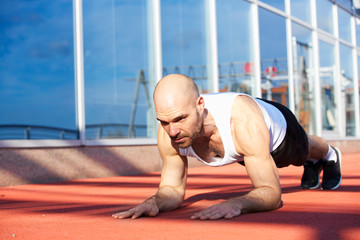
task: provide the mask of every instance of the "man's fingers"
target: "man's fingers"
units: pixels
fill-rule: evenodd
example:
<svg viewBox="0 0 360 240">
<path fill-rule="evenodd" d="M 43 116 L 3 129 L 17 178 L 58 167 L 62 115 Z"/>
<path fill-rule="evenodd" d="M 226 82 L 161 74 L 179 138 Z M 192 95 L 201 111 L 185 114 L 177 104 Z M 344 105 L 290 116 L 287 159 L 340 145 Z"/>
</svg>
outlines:
<svg viewBox="0 0 360 240">
<path fill-rule="evenodd" d="M 114 218 L 121 219 L 130 218 L 135 219 L 143 215 L 146 210 L 147 209 L 141 206 L 139 206 L 134 208 L 133 208 L 127 211 L 117 213 L 112 215 Z"/>
<path fill-rule="evenodd" d="M 231 218 L 229 214 L 226 214 L 221 212 L 218 212 L 214 213 L 199 214 L 195 214 L 192 216 L 191 217 L 192 220 L 200 219 L 201 220 L 214 220 L 222 218 Z"/>
<path fill-rule="evenodd" d="M 210 220 L 214 220 L 219 219 L 225 217 L 226 218 L 224 215 L 224 213 L 216 213 L 209 217 Z"/>
<path fill-rule="evenodd" d="M 225 219 L 230 219 L 237 216 L 241 215 L 241 210 L 237 210 L 233 209 L 233 210 L 229 212 L 229 213 L 224 216 Z"/>
<path fill-rule="evenodd" d="M 191 217 L 191 219 L 196 220 L 196 219 L 200 219 L 203 215 L 204 217 L 204 211 L 207 209 L 203 210 L 199 212 L 194 213 Z"/>
<path fill-rule="evenodd" d="M 146 208 L 144 207 L 139 206 L 135 211 L 131 218 L 134 219 L 138 218 L 143 215 L 146 211 Z"/>
<path fill-rule="evenodd" d="M 221 214 L 216 206 L 212 206 L 210 207 L 205 209 L 201 211 L 196 213 L 192 216 L 191 215 L 191 219 L 197 219 L 204 220 L 211 219 L 216 215 Z M 222 216 L 218 217 L 221 218 L 221 217 Z M 214 219 L 216 219 L 215 217 Z"/>
<path fill-rule="evenodd" d="M 159 213 L 159 209 L 157 205 L 154 197 L 152 197 L 148 199 L 141 204 L 127 211 L 116 213 L 112 215 L 112 217 L 120 219 L 126 218 L 130 218 L 135 219 L 140 217 L 144 215 L 147 216 L 153 217 L 157 215 Z"/>
<path fill-rule="evenodd" d="M 151 210 L 150 210 L 148 215 L 151 217 L 154 217 L 158 215 L 159 211 L 160 210 L 156 207 L 152 207 Z"/>
<path fill-rule="evenodd" d="M 197 219 L 204 220 L 209 219 L 209 217 L 213 214 L 207 213 L 204 209 L 203 211 L 196 213 L 192 216 L 191 215 L 191 219 L 195 220 Z"/>
<path fill-rule="evenodd" d="M 141 215 L 142 217 L 142 213 L 140 212 L 135 212 L 132 216 L 131 218 L 134 219 L 136 219 L 140 217 Z"/>
<path fill-rule="evenodd" d="M 126 211 L 113 214 L 112 217 L 114 218 L 121 219 L 128 218 L 132 216 L 134 212 L 133 213 L 133 209 Z"/>
<path fill-rule="evenodd" d="M 159 212 L 159 210 L 157 206 L 156 205 L 146 204 L 142 204 L 138 206 L 127 211 L 116 213 L 111 216 L 118 219 L 130 218 L 135 219 L 136 219 L 144 215 L 152 217 L 156 217 Z"/>
<path fill-rule="evenodd" d="M 191 215 L 191 219 L 196 220 L 196 219 L 205 220 L 214 220 L 222 218 L 228 219 L 232 218 L 241 214 L 241 212 L 240 210 L 236 210 L 232 208 L 222 207 L 224 206 L 218 205 L 214 205 L 216 206 L 212 206 L 206 209 L 196 213 L 192 216 Z"/>
</svg>

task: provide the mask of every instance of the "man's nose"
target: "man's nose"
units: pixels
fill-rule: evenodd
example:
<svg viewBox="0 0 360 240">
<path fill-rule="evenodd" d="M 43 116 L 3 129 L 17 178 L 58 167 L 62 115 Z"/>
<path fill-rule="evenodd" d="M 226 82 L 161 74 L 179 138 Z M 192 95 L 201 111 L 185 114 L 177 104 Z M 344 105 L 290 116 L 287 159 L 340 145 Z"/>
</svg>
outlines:
<svg viewBox="0 0 360 240">
<path fill-rule="evenodd" d="M 169 135 L 172 137 L 174 137 L 178 135 L 180 131 L 178 127 L 177 128 L 176 124 L 174 124 L 170 123 L 169 126 Z"/>
</svg>

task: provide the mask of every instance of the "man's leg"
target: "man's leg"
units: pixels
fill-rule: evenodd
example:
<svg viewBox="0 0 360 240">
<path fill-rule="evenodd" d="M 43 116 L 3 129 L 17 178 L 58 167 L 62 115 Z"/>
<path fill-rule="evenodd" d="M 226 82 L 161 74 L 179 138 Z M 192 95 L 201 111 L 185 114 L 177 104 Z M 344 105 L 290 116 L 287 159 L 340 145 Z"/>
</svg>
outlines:
<svg viewBox="0 0 360 240">
<path fill-rule="evenodd" d="M 276 163 L 277 167 L 285 167 L 291 164 L 297 166 L 304 166 L 304 173 L 301 182 L 301 187 L 305 189 L 314 189 L 320 187 L 320 181 L 319 177 L 322 170 L 324 170 L 322 185 L 322 189 L 335 189 L 340 185 L 341 179 L 340 169 L 341 157 L 341 153 L 339 150 L 328 145 L 324 139 L 316 136 L 308 136 L 292 112 L 284 106 L 278 103 L 262 99 L 261 100 L 275 106 L 285 117 L 287 124 L 286 136 L 283 141 L 277 149 L 271 153 Z"/>
<path fill-rule="evenodd" d="M 301 187 L 305 189 L 314 189 L 320 186 L 320 174 L 322 170 L 324 170 L 323 174 L 322 189 L 335 189 L 339 187 L 341 180 L 341 174 L 340 170 L 341 162 L 341 153 L 338 149 L 328 145 L 326 141 L 322 138 L 315 136 L 308 136 L 309 147 L 309 151 L 307 160 L 304 166 L 304 173 L 301 182 Z"/>
<path fill-rule="evenodd" d="M 312 135 L 308 135 L 308 140 L 309 150 L 307 159 L 310 160 L 317 160 L 322 159 L 326 156 L 327 152 L 328 154 L 329 146 L 326 141 L 322 138 Z"/>
</svg>

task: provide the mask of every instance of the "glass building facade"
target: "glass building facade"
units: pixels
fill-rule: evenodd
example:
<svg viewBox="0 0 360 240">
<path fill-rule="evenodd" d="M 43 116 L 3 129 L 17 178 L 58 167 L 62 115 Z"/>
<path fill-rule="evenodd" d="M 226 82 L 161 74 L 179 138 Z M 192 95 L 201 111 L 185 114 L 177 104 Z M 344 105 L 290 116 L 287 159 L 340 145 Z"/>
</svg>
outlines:
<svg viewBox="0 0 360 240">
<path fill-rule="evenodd" d="M 291 109 L 307 132 L 332 140 L 341 139 L 360 139 L 359 73 L 360 61 L 360 17 L 356 2 L 343 0 L 180 0 L 72 0 L 50 1 L 0 0 L 0 147 L 107 145 L 155 144 L 157 124 L 152 101 L 152 93 L 157 81 L 167 74 L 176 73 L 184 74 L 194 79 L 202 93 L 231 91 L 242 92 L 281 103 Z"/>
</svg>

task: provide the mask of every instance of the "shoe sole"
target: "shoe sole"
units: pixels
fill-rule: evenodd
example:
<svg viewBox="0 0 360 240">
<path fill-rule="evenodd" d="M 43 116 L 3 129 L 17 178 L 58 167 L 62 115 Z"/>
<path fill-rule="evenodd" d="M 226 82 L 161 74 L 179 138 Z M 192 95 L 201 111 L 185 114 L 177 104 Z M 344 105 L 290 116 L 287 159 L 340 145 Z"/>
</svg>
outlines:
<svg viewBox="0 0 360 240">
<path fill-rule="evenodd" d="M 319 180 L 318 184 L 312 187 L 307 188 L 305 187 L 300 187 L 303 189 L 310 189 L 311 190 L 319 188 L 320 184 L 320 178 L 319 176 Z"/>
<path fill-rule="evenodd" d="M 340 174 L 341 172 L 342 155 L 339 149 L 335 147 L 333 147 L 337 154 L 340 167 Z M 323 190 L 333 190 L 337 189 L 340 185 L 342 180 L 342 176 L 340 176 L 340 179 L 337 185 L 331 188 L 320 188 Z"/>
</svg>

